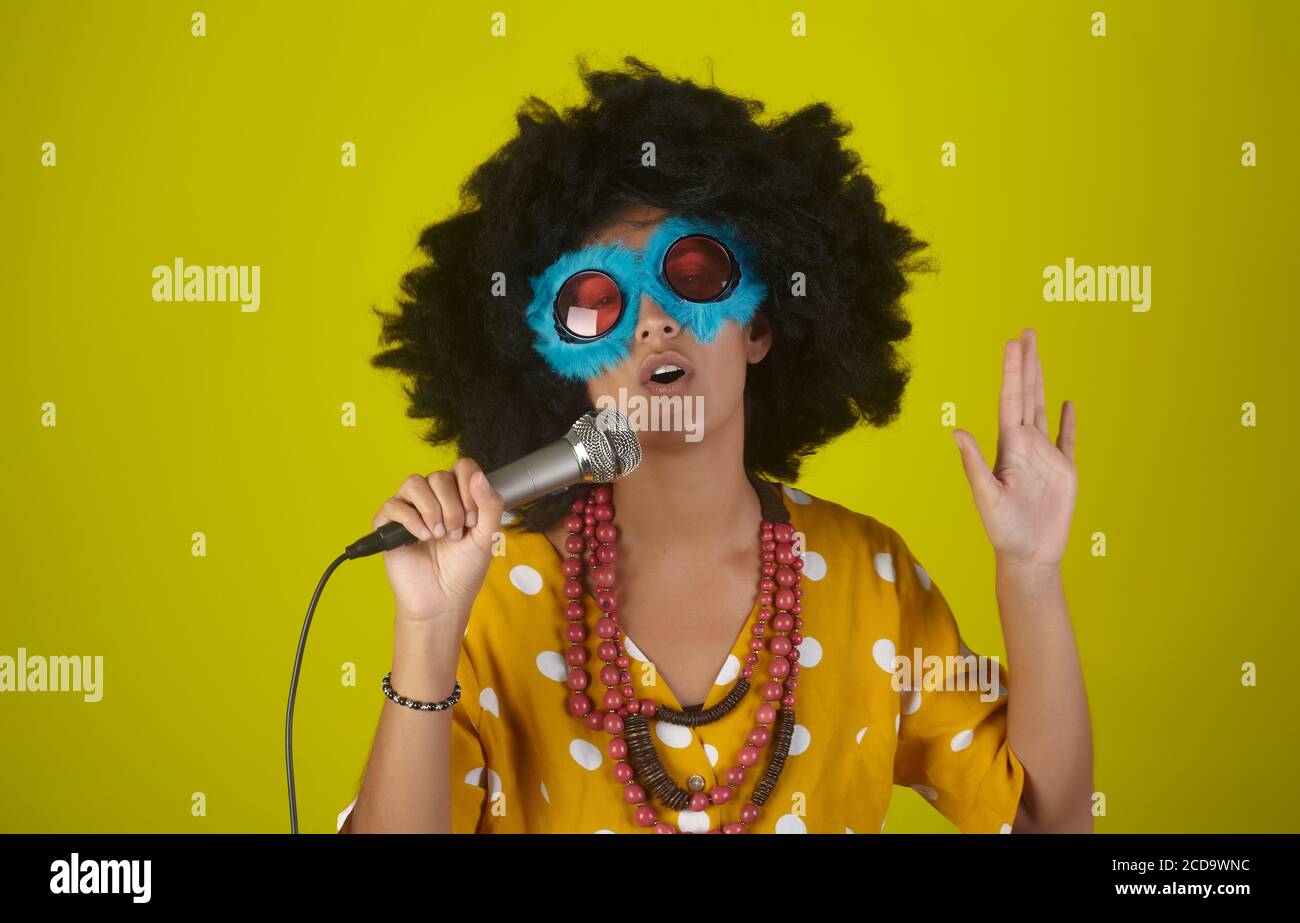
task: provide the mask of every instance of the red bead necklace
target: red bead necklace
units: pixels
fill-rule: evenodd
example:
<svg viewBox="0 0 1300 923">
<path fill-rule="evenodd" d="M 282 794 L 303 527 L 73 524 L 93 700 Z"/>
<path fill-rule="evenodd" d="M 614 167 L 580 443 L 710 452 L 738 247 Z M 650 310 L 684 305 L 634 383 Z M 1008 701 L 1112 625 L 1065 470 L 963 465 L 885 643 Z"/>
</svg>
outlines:
<svg viewBox="0 0 1300 923">
<path fill-rule="evenodd" d="M 623 800 L 634 807 L 636 824 L 659 833 L 676 833 L 676 828 L 659 818 L 631 763 L 624 719 L 633 716 L 653 718 L 657 705 L 652 699 L 637 699 L 618 619 L 615 577 L 617 527 L 613 523 L 612 489 L 602 484 L 574 501 L 565 522 L 564 597 L 569 647 L 566 653 L 569 714 L 611 735 L 605 750 L 614 762 L 612 775 L 623 787 Z M 762 700 L 756 709 L 755 723 L 733 766 L 724 773 L 725 784 L 690 795 L 690 810 L 697 811 L 728 803 L 774 737 L 773 725 L 777 725 L 777 747 L 767 771 L 737 819 L 708 832 L 713 833 L 745 833 L 761 816 L 760 806 L 773 787 L 782 767 L 792 728 L 802 623 L 800 597 L 803 560 L 795 548 L 795 532 L 789 523 L 764 518 L 760 532 L 759 612 L 742 675 L 751 679 L 770 624 L 768 681 L 755 689 Z M 606 688 L 598 710 L 586 692 L 591 681 L 584 667 L 588 658 L 582 575 L 589 565 L 600 613 L 594 629 L 601 641 L 596 650 L 603 663 L 599 675 Z"/>
</svg>

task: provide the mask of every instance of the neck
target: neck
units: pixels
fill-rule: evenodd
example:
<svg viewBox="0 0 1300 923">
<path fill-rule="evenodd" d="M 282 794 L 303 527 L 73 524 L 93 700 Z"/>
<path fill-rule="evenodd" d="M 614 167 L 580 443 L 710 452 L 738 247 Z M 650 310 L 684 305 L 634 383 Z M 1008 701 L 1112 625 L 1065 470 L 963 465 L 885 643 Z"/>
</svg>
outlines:
<svg viewBox="0 0 1300 923">
<path fill-rule="evenodd" d="M 733 426 L 728 431 L 711 433 L 711 438 L 673 450 L 648 452 L 634 474 L 616 483 L 612 492 L 621 542 L 629 549 L 641 549 L 647 554 L 683 551 L 713 559 L 734 549 L 751 550 L 761 517 L 761 504 L 743 466 L 743 426 Z"/>
</svg>

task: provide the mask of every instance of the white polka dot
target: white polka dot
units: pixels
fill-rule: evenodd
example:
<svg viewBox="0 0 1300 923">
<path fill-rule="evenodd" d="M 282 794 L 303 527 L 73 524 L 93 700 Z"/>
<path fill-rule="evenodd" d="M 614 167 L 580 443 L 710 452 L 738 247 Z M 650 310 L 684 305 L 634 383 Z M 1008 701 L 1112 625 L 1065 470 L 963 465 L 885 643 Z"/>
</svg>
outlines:
<svg viewBox="0 0 1300 923">
<path fill-rule="evenodd" d="M 906 715 L 910 715 L 916 712 L 919 708 L 921 704 L 921 691 L 900 692 L 900 706 L 901 714 Z"/>
<path fill-rule="evenodd" d="M 950 742 L 950 747 L 955 753 L 965 749 L 970 746 L 973 740 L 973 729 L 968 729 L 960 732 L 953 737 Z"/>
<path fill-rule="evenodd" d="M 544 676 L 557 682 L 565 682 L 568 674 L 568 664 L 560 653 L 553 651 L 542 651 L 537 656 L 535 661 L 538 669 Z"/>
<path fill-rule="evenodd" d="M 739 660 L 734 654 L 728 656 L 715 681 L 715 685 L 727 685 L 733 682 L 739 674 L 741 669 L 741 665 Z"/>
<path fill-rule="evenodd" d="M 929 801 L 935 801 L 938 797 L 938 793 L 931 787 L 919 783 L 909 786 Z"/>
<path fill-rule="evenodd" d="M 595 831 L 593 835 L 598 834 L 614 834 L 615 832 L 611 830 L 607 829 L 602 829 Z"/>
<path fill-rule="evenodd" d="M 481 691 L 479 697 L 479 704 L 482 709 L 489 712 L 499 718 L 500 716 L 498 696 L 491 687 L 484 687 Z"/>
<path fill-rule="evenodd" d="M 804 564 L 802 570 L 803 575 L 814 581 L 820 581 L 826 575 L 827 567 L 824 557 L 815 551 L 806 551 L 803 556 Z"/>
<path fill-rule="evenodd" d="M 525 565 L 517 565 L 510 570 L 509 577 L 511 583 L 522 592 L 528 595 L 537 595 L 543 587 L 543 581 L 539 572 L 531 566 Z"/>
<path fill-rule="evenodd" d="M 806 751 L 810 745 L 811 741 L 811 735 L 808 729 L 804 725 L 796 724 L 793 731 L 790 746 L 787 754 L 791 756 L 799 755 Z"/>
<path fill-rule="evenodd" d="M 710 765 L 711 766 L 716 767 L 720 753 L 714 745 L 705 743 L 703 746 Z"/>
<path fill-rule="evenodd" d="M 779 818 L 775 826 L 775 832 L 779 834 L 806 834 L 807 830 L 803 819 L 793 814 L 786 814 Z"/>
<path fill-rule="evenodd" d="M 895 673 L 895 647 L 892 641 L 888 639 L 878 639 L 872 647 L 872 653 L 875 663 L 883 670 L 891 674 Z"/>
<path fill-rule="evenodd" d="M 891 554 L 887 552 L 879 552 L 874 557 L 874 566 L 876 571 L 881 578 L 892 583 L 895 581 L 895 575 L 893 559 Z"/>
<path fill-rule="evenodd" d="M 502 790 L 502 783 L 499 775 L 493 769 L 486 769 L 488 785 L 487 784 L 488 797 L 492 798 Z M 482 787 L 485 767 L 477 767 L 468 771 L 463 782 L 471 785 Z"/>
<path fill-rule="evenodd" d="M 853 834 L 854 832 L 852 829 L 846 826 L 845 829 L 845 834 Z"/>
<path fill-rule="evenodd" d="M 808 505 L 812 503 L 812 497 L 808 494 L 796 488 L 791 487 L 787 485 L 782 485 L 783 491 L 790 500 L 800 505 Z"/>
<path fill-rule="evenodd" d="M 682 749 L 690 746 L 694 736 L 690 728 L 679 725 L 675 725 L 662 721 L 655 721 L 655 734 L 664 744 L 675 749 Z"/>
<path fill-rule="evenodd" d="M 549 804 L 549 793 L 546 784 L 544 782 L 540 782 L 540 791 L 542 796 L 545 801 Z"/>
<path fill-rule="evenodd" d="M 647 658 L 635 644 L 628 635 L 624 632 L 622 640 L 623 647 L 628 656 L 632 659 L 643 662 L 648 662 Z"/>
<path fill-rule="evenodd" d="M 914 562 L 914 568 L 922 585 L 925 590 L 930 590 L 932 584 L 930 576 L 919 563 Z"/>
<path fill-rule="evenodd" d="M 860 745 L 863 737 L 869 728 L 865 726 L 858 730 L 855 736 L 855 741 Z"/>
<path fill-rule="evenodd" d="M 337 829 L 341 830 L 341 828 L 357 802 L 357 798 L 354 798 L 337 816 Z"/>
<path fill-rule="evenodd" d="M 500 520 L 501 524 L 512 524 L 516 518 L 514 514 L 508 510 L 503 510 Z"/>
<path fill-rule="evenodd" d="M 1004 834 L 1008 834 L 1012 833 L 1013 828 L 1010 824 L 1003 823 L 1000 828 L 999 833 Z"/>
<path fill-rule="evenodd" d="M 601 765 L 602 757 L 600 750 L 588 741 L 576 737 L 569 745 L 569 753 L 577 763 L 585 769 L 593 771 Z"/>
<path fill-rule="evenodd" d="M 678 828 L 685 833 L 699 833 L 706 834 L 710 828 L 710 821 L 707 812 L 699 812 L 688 810 L 683 810 L 678 813 Z"/>
<path fill-rule="evenodd" d="M 816 666 L 822 660 L 823 652 L 821 644 L 813 637 L 805 636 L 799 645 L 800 656 L 799 663 L 803 668 Z"/>
</svg>

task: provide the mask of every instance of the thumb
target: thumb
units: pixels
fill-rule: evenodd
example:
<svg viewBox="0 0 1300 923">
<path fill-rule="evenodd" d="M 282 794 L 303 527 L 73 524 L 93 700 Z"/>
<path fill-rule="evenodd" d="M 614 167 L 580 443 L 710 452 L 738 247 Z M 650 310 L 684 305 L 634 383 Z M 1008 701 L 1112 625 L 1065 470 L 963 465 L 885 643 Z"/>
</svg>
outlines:
<svg viewBox="0 0 1300 923">
<path fill-rule="evenodd" d="M 485 474 L 480 469 L 472 475 L 469 484 L 470 490 L 478 509 L 478 515 L 473 530 L 490 543 L 494 532 L 499 528 L 503 510 L 503 499 L 500 493 L 492 487 Z"/>
<path fill-rule="evenodd" d="M 959 449 L 964 470 L 972 491 L 977 507 L 982 509 L 993 500 L 998 484 L 995 477 L 983 458 L 975 438 L 965 430 L 955 428 L 953 435 Z"/>
</svg>

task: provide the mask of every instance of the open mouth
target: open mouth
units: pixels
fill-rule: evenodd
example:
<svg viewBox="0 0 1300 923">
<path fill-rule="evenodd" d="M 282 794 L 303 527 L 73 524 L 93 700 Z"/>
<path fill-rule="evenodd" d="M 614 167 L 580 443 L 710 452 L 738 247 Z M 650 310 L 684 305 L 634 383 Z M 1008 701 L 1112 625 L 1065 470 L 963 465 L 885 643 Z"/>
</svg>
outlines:
<svg viewBox="0 0 1300 923">
<path fill-rule="evenodd" d="M 669 363 L 658 366 L 652 373 L 649 380 L 659 384 L 670 384 L 686 374 L 685 370 L 679 366 Z"/>
<path fill-rule="evenodd" d="M 694 379 L 694 369 L 687 358 L 672 350 L 665 350 L 646 357 L 639 370 L 639 380 L 646 391 L 653 395 L 668 396 L 684 393 Z"/>
</svg>

